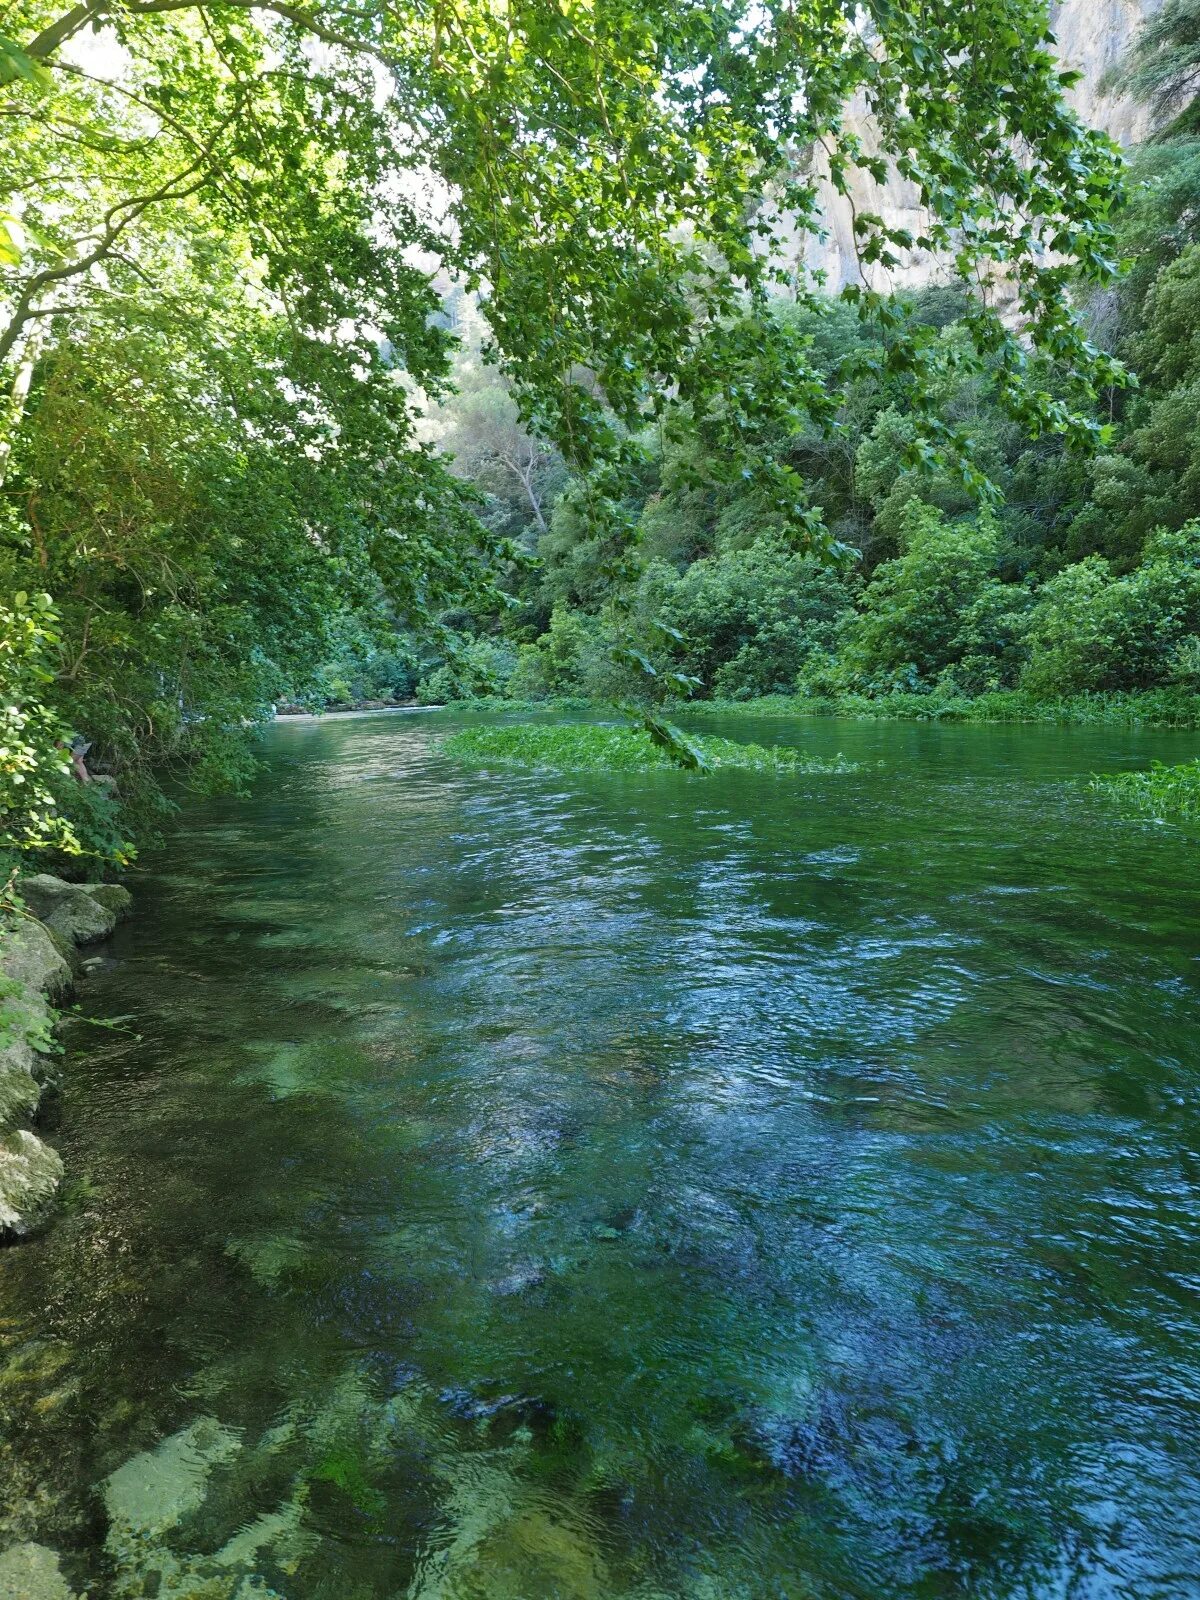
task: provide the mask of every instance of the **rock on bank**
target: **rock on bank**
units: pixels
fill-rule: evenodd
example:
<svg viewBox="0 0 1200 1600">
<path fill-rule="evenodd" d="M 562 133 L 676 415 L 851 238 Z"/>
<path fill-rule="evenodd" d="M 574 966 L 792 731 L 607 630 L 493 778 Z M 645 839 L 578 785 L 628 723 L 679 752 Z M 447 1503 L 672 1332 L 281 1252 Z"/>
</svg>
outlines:
<svg viewBox="0 0 1200 1600">
<path fill-rule="evenodd" d="M 61 1157 L 28 1126 L 38 1109 L 46 1076 L 46 1058 L 52 1047 L 53 1005 L 72 989 L 77 946 L 107 938 L 131 904 L 129 892 L 115 884 L 75 885 L 43 873 L 23 879 L 18 886 L 27 913 L 9 913 L 0 920 L 0 1239 L 27 1233 L 42 1220 L 62 1178 Z"/>
</svg>

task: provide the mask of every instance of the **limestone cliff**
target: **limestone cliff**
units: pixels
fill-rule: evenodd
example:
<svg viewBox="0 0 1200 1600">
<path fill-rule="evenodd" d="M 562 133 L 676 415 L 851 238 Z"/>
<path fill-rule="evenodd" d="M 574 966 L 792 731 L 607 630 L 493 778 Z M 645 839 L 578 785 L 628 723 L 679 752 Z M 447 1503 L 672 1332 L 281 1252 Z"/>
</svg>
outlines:
<svg viewBox="0 0 1200 1600">
<path fill-rule="evenodd" d="M 1052 23 L 1064 67 L 1082 72 L 1083 79 L 1070 94 L 1071 102 L 1083 119 L 1126 145 L 1137 143 L 1151 130 L 1145 109 L 1120 93 L 1106 92 L 1101 86 L 1106 74 L 1117 66 L 1144 19 L 1158 9 L 1163 0 L 1061 0 L 1052 7 Z M 795 240 L 796 253 L 810 270 L 823 270 L 831 291 L 862 278 L 853 247 L 852 209 L 882 214 L 888 222 L 919 234 L 924 220 L 917 196 L 910 186 L 895 178 L 880 189 L 860 174 L 860 189 L 848 198 L 837 193 L 827 181 L 820 186 L 827 238 Z M 911 288 L 938 278 L 937 263 L 915 254 L 902 267 L 870 279 L 874 288 Z M 850 121 L 870 147 L 872 130 L 865 116 Z"/>
</svg>

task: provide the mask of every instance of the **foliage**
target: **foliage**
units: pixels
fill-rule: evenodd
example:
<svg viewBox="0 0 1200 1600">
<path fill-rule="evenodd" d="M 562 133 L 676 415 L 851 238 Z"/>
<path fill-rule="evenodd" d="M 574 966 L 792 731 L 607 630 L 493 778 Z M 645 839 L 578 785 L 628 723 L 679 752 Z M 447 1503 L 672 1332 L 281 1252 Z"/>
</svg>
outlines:
<svg viewBox="0 0 1200 1600">
<path fill-rule="evenodd" d="M 1103 436 L 1095 401 L 1122 373 L 1071 309 L 1072 278 L 1101 286 L 1113 277 L 1120 156 L 1069 112 L 1041 1 L 808 0 L 801 6 L 654 3 L 347 7 L 197 0 L 86 0 L 68 8 L 18 0 L 5 21 L 0 322 L 0 471 L 6 483 L 0 585 L 55 595 L 62 635 L 44 700 L 87 734 L 135 813 L 162 806 L 162 777 L 239 787 L 250 769 L 246 733 L 279 698 L 315 704 L 358 679 L 328 674 L 347 615 L 385 603 L 394 629 L 421 636 L 452 605 L 470 617 L 494 655 L 465 646 L 422 678 L 421 694 L 478 694 L 504 686 L 498 582 L 516 591 L 526 646 L 563 603 L 602 617 L 586 672 L 588 693 L 632 692 L 640 660 L 665 673 L 638 692 L 659 698 L 675 664 L 672 647 L 654 638 L 643 593 L 627 615 L 631 532 L 659 490 L 678 530 L 688 509 L 699 539 L 661 538 L 684 561 L 780 537 L 790 549 L 836 550 L 870 520 L 853 483 L 856 450 L 883 405 L 903 408 L 903 463 L 978 490 L 1015 447 L 981 450 L 969 410 L 945 404 L 947 390 L 981 383 L 1002 425 L 1087 446 Z M 985 295 L 954 292 L 907 307 L 857 282 L 833 298 L 796 270 L 795 238 L 814 232 L 827 188 L 857 197 L 856 245 L 865 269 L 888 268 L 909 247 L 942 254 L 960 287 L 1003 277 L 1016 298 L 1020 327 L 1002 322 Z M 809 653 L 808 623 L 767 602 L 746 654 L 712 666 L 730 693 L 774 685 Z M 434 450 L 422 410 L 446 395 L 452 336 L 442 301 L 474 294 L 484 306 L 488 341 L 441 436 L 456 462 Z M 926 222 L 915 237 L 861 199 L 896 177 L 915 187 Z M 843 111 L 855 101 L 879 126 L 879 152 L 852 133 Z M 536 588 L 520 576 L 531 526 L 546 564 Z M 770 298 L 783 287 L 797 304 L 782 314 Z"/>
<path fill-rule="evenodd" d="M 52 677 L 51 664 L 59 640 L 57 615 L 48 594 L 19 591 L 0 607 L 0 859 L 9 852 L 55 850 L 70 855 L 93 854 L 117 862 L 129 860 L 130 848 L 120 836 L 111 799 L 105 787 L 79 784 L 73 776 L 69 749 L 71 730 L 46 703 L 46 689 Z"/>
<path fill-rule="evenodd" d="M 1161 10 L 1149 17 L 1124 62 L 1128 92 L 1150 104 L 1166 135 L 1200 131 L 1200 109 L 1196 106 L 1200 88 L 1200 3 L 1196 0 L 1167 0 Z"/>
<path fill-rule="evenodd" d="M 434 705 L 452 701 L 481 699 L 493 695 L 502 695 L 508 687 L 514 665 L 513 653 L 492 639 L 479 638 L 453 644 L 445 661 L 420 680 L 416 688 L 416 698 L 421 705 Z"/>
<path fill-rule="evenodd" d="M 1042 588 L 1029 619 L 1029 659 L 1022 675 L 1022 686 L 1035 693 L 1075 693 L 1148 688 L 1171 677 L 1184 648 L 1200 629 L 1200 523 L 1190 523 L 1181 532 L 1158 531 L 1148 543 L 1143 561 L 1129 574 L 1116 578 L 1104 558 L 1092 556 L 1066 569 Z"/>
<path fill-rule="evenodd" d="M 79 848 L 70 820 L 60 814 L 55 790 L 62 790 L 70 776 L 69 733 L 64 724 L 41 700 L 50 674 L 47 663 L 48 652 L 58 639 L 53 630 L 57 621 L 49 595 L 18 593 L 0 611 L 0 788 L 0 828 L 5 845 L 29 849 L 55 843 L 67 848 Z"/>
<path fill-rule="evenodd" d="M 706 709 L 735 710 L 742 716 L 763 718 L 830 715 L 917 721 L 941 720 L 988 723 L 1025 723 L 1055 725 L 1191 728 L 1200 727 L 1200 695 L 1191 690 L 1159 689 L 1146 692 L 1091 694 L 1049 698 L 1018 690 L 994 691 L 972 696 L 940 688 L 927 693 L 894 692 L 879 697 L 845 692 L 834 695 L 777 695 L 747 702 L 708 702 Z"/>
<path fill-rule="evenodd" d="M 884 693 L 894 689 L 920 690 L 944 680 L 971 694 L 1003 686 L 1012 673 L 1025 596 L 1022 587 L 1004 584 L 999 577 L 1000 532 L 994 519 L 985 513 L 975 521 L 949 522 L 941 511 L 914 501 L 899 520 L 903 554 L 879 567 L 863 594 L 861 612 L 848 624 L 835 672 L 842 686 Z"/>
<path fill-rule="evenodd" d="M 563 771 L 603 770 L 640 771 L 677 766 L 678 762 L 645 729 L 591 724 L 559 724 L 489 725 L 462 729 L 443 740 L 442 749 L 456 759 L 482 765 L 518 766 Z M 690 738 L 708 770 L 728 768 L 800 774 L 833 774 L 853 772 L 856 767 L 839 756 L 831 761 L 810 757 L 799 750 L 739 743 L 708 735 Z"/>
<path fill-rule="evenodd" d="M 1200 758 L 1177 765 L 1167 765 L 1156 761 L 1148 771 L 1101 775 L 1093 780 L 1093 788 L 1114 798 L 1130 809 L 1159 818 L 1177 817 L 1186 820 L 1200 819 Z"/>
<path fill-rule="evenodd" d="M 472 352 L 454 365 L 455 393 L 447 395 L 433 416 L 433 435 L 440 449 L 453 460 L 453 470 L 486 497 L 481 517 L 489 525 L 515 539 L 532 539 L 547 531 L 549 511 L 565 485 L 565 469 L 560 455 L 521 424 L 516 401 L 502 375 Z"/>
<path fill-rule="evenodd" d="M 693 674 L 702 688 L 735 700 L 792 688 L 799 674 L 815 660 L 824 663 L 832 656 L 840 626 L 849 609 L 850 591 L 838 566 L 788 548 L 778 537 L 766 536 L 751 546 L 700 560 L 666 584 L 658 614 L 682 636 L 676 659 L 683 672 Z"/>
</svg>

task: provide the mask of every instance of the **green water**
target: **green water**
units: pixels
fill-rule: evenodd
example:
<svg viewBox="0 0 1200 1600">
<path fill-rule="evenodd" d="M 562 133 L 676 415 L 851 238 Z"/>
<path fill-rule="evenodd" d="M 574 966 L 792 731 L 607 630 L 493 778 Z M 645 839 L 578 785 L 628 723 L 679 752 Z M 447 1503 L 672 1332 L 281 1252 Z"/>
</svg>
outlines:
<svg viewBox="0 0 1200 1600">
<path fill-rule="evenodd" d="M 1173 1600 L 1200 1595 L 1200 835 L 1123 817 L 1081 781 L 1089 772 L 1196 754 L 1195 734 L 813 722 L 696 725 L 864 762 L 850 777 L 488 774 L 438 756 L 439 716 L 383 715 L 277 727 L 253 799 L 191 805 L 139 876 L 137 917 L 113 941 L 84 1005 L 118 1029 L 72 1027 L 55 1138 L 74 1180 L 67 1213 L 49 1234 L 0 1258 L 0 1544 L 31 1537 L 59 1549 L 73 1583 L 91 1594 L 343 1600 L 900 1600 L 948 1597 Z M 150 1485 L 140 1512 L 111 1486 Z"/>
</svg>

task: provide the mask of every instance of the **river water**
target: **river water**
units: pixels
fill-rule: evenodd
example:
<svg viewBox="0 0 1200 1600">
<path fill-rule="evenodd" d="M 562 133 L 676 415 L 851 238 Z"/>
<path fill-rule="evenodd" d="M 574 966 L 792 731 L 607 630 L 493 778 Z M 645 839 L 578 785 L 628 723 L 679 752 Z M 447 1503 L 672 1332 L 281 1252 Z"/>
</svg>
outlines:
<svg viewBox="0 0 1200 1600">
<path fill-rule="evenodd" d="M 0 1257 L 0 1545 L 33 1538 L 57 1549 L 72 1585 L 92 1595 L 311 1600 L 1096 1600 L 1200 1597 L 1200 855 L 1195 834 L 1122 816 L 1085 786 L 1088 772 L 1195 754 L 1195 734 L 708 718 L 711 730 L 861 761 L 854 775 L 553 775 L 461 769 L 440 755 L 441 715 L 381 715 L 277 726 L 253 798 L 189 804 L 136 881 L 137 913 L 110 944 L 83 1006 L 111 1026 L 71 1025 L 56 1139 L 72 1178 L 64 1215 L 46 1235 Z"/>
</svg>

